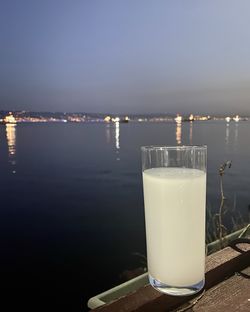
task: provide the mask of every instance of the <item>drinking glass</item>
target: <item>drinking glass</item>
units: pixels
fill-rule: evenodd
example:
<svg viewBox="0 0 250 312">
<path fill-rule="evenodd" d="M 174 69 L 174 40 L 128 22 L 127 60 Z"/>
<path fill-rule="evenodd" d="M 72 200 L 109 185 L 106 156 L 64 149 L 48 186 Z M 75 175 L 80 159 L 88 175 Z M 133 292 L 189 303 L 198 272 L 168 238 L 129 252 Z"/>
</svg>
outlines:
<svg viewBox="0 0 250 312">
<path fill-rule="evenodd" d="M 142 152 L 142 167 L 146 232 L 147 254 L 148 271 L 150 284 L 159 291 L 171 295 L 190 295 L 199 291 L 203 288 L 205 281 L 205 218 L 206 196 L 206 176 L 207 146 L 145 146 L 141 148 Z"/>
</svg>

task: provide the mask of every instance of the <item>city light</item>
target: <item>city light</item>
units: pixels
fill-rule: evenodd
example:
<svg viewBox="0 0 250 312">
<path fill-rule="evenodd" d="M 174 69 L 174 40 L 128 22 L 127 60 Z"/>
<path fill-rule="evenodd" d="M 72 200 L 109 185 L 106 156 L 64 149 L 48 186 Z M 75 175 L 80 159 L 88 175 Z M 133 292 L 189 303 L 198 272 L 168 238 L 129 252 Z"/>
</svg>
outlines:
<svg viewBox="0 0 250 312">
<path fill-rule="evenodd" d="M 224 120 L 227 122 L 233 121 L 237 122 L 242 121 L 249 120 L 250 116 L 240 117 L 238 113 L 234 116 L 220 116 L 200 115 L 192 113 L 184 115 L 178 113 L 175 117 L 166 115 L 156 115 L 158 116 L 150 115 L 144 115 L 138 116 L 119 115 L 111 116 L 113 115 L 78 113 L 40 113 L 21 111 L 17 111 L 15 112 L 0 112 L 0 123 L 5 124 L 33 123 L 61 123 L 59 122 L 68 123 L 103 123 L 113 123 L 148 122 L 174 122 L 178 123 L 187 122 L 203 121 L 216 120 Z"/>
</svg>

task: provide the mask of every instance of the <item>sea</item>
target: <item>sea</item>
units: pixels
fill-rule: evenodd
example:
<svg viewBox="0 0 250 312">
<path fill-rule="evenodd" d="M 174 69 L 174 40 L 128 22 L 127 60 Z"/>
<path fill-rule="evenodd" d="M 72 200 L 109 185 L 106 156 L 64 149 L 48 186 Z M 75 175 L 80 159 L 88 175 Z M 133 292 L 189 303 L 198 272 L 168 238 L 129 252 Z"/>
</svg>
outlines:
<svg viewBox="0 0 250 312">
<path fill-rule="evenodd" d="M 250 188 L 250 146 L 249 142 L 250 128 L 250 121 L 229 122 L 211 120 L 181 123 L 166 122 L 90 123 L 22 123 L 15 125 L 0 125 L 0 277 L 0 303 L 5 302 L 15 310 L 21 307 L 28 307 L 59 310 L 63 307 L 70 307 L 71 311 L 88 311 L 87 304 L 88 299 L 125 281 L 129 274 L 145 268 L 146 249 L 141 164 L 141 145 L 208 145 L 207 191 L 207 243 L 215 238 L 216 230 L 214 215 L 218 212 L 221 200 L 219 167 L 227 161 L 231 161 L 231 168 L 226 168 L 223 177 L 223 188 L 226 199 L 223 215 L 223 222 L 228 233 L 249 222 Z"/>
</svg>

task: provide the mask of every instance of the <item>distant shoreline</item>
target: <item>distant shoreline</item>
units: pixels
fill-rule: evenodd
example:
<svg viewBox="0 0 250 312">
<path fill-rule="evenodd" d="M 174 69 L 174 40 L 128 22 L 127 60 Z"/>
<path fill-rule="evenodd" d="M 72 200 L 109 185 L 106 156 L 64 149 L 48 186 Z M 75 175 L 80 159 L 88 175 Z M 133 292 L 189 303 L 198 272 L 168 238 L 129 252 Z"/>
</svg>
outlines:
<svg viewBox="0 0 250 312">
<path fill-rule="evenodd" d="M 76 113 L 56 113 L 44 112 L 46 113 L 36 112 L 16 111 L 10 112 L 4 111 L 0 111 L 0 123 L 3 124 L 33 123 L 60 122 L 67 123 L 114 123 L 143 122 L 174 122 L 178 123 L 187 122 L 206 121 L 215 120 L 220 120 L 224 121 L 228 123 L 231 122 L 246 121 L 250 119 L 250 117 L 246 116 L 233 115 L 227 116 L 194 115 L 193 114 L 187 115 L 183 115 L 177 114 L 177 116 L 169 115 L 160 115 L 156 114 L 146 115 L 130 115 L 98 114 Z"/>
</svg>

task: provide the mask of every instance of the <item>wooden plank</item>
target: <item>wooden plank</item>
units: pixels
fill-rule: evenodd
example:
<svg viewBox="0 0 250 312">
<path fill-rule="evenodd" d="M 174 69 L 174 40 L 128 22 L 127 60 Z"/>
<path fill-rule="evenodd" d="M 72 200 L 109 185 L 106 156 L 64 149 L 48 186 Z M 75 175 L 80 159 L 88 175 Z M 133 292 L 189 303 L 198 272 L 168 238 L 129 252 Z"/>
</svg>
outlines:
<svg viewBox="0 0 250 312">
<path fill-rule="evenodd" d="M 228 279 L 224 281 L 212 288 L 208 290 L 202 298 L 193 306 L 191 311 L 202 312 L 243 312 L 250 311 L 250 267 L 241 272 L 243 274 L 236 274 Z"/>
<path fill-rule="evenodd" d="M 236 242 L 248 241 L 244 239 L 238 239 L 228 247 L 213 254 L 207 257 L 206 266 L 206 283 L 205 288 L 208 289 L 225 278 L 245 268 L 250 265 L 250 246 L 249 242 L 243 243 L 238 243 Z"/>
<path fill-rule="evenodd" d="M 93 310 L 93 312 L 153 312 L 164 312 L 169 311 L 185 302 L 192 300 L 197 295 L 185 297 L 177 297 L 165 295 L 155 290 L 149 285 L 139 288 L 136 292 L 127 295 L 115 301 Z M 247 243 L 240 243 L 236 246 L 228 247 L 207 257 L 206 262 L 206 283 L 205 287 L 206 291 L 223 280 L 227 277 L 232 275 L 236 272 L 245 268 L 250 265 L 250 245 Z"/>
</svg>

